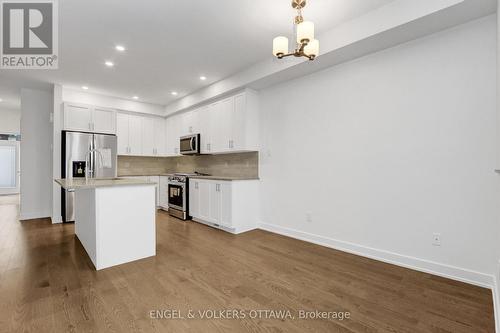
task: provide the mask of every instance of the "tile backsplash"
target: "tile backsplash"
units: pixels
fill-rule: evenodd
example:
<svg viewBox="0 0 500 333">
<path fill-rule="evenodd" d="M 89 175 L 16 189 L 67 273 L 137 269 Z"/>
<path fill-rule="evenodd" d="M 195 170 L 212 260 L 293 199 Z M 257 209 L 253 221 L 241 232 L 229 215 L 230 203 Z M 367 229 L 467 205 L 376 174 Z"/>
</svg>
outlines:
<svg viewBox="0 0 500 333">
<path fill-rule="evenodd" d="M 168 173 L 181 172 L 191 173 L 195 171 L 212 175 L 224 177 L 258 177 L 258 152 L 248 152 L 244 153 L 240 153 L 216 155 L 182 156 L 178 157 L 146 157 L 118 156 L 118 176 L 145 175 L 155 175 Z"/>
</svg>

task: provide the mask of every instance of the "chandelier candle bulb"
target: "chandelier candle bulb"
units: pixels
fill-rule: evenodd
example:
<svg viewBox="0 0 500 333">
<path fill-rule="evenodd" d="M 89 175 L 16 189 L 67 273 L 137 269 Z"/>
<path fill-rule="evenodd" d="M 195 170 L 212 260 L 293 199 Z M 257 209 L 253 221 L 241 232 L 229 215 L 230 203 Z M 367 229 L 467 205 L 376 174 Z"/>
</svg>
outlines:
<svg viewBox="0 0 500 333">
<path fill-rule="evenodd" d="M 312 41 L 314 38 L 314 23 L 309 21 L 305 21 L 297 25 L 297 43 L 301 44 L 302 43 L 307 40 L 308 41 Z"/>
<path fill-rule="evenodd" d="M 273 53 L 275 56 L 284 55 L 288 53 L 288 38 L 281 36 L 280 36 L 273 39 Z"/>
<path fill-rule="evenodd" d="M 313 60 L 319 53 L 319 42 L 317 39 L 313 39 L 305 46 L 304 51 L 305 54 L 310 57 L 311 60 Z"/>
</svg>

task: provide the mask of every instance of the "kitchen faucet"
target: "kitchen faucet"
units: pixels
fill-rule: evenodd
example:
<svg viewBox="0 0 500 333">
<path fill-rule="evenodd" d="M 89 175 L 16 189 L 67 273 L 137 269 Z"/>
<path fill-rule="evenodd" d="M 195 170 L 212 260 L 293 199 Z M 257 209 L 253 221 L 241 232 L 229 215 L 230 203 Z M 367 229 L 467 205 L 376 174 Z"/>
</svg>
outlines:
<svg viewBox="0 0 500 333">
<path fill-rule="evenodd" d="M 88 168 L 90 155 L 94 152 L 95 152 L 99 155 L 100 159 L 101 167 L 103 164 L 103 158 L 102 154 L 98 149 L 92 148 L 86 153 L 85 158 L 85 178 L 87 182 L 89 178 L 89 174 L 90 174 L 90 178 L 95 178 L 95 174 L 94 171 L 96 171 L 92 168 L 91 170 L 89 167 Z"/>
</svg>

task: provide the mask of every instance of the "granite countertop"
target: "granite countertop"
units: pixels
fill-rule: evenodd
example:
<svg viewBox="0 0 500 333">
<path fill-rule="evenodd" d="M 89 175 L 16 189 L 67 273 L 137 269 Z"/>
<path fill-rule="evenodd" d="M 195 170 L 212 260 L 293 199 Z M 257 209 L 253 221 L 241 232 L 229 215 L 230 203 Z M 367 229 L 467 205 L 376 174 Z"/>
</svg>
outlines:
<svg viewBox="0 0 500 333">
<path fill-rule="evenodd" d="M 54 181 L 60 185 L 66 190 L 83 189 L 89 189 L 101 187 L 128 186 L 126 185 L 154 185 L 156 183 L 137 179 L 121 178 L 111 178 L 93 179 L 89 179 L 88 181 L 84 178 L 74 178 L 72 179 L 55 179 Z"/>
<path fill-rule="evenodd" d="M 254 180 L 259 180 L 259 178 L 257 177 L 238 177 L 218 176 L 205 176 L 199 175 L 201 176 L 191 176 L 188 178 L 195 179 L 203 179 L 212 180 L 231 181 L 235 181 Z"/>
<path fill-rule="evenodd" d="M 252 177 L 244 176 L 216 176 L 212 175 L 208 176 L 204 175 L 198 175 L 196 176 L 191 176 L 188 178 L 195 179 L 220 180 L 223 181 L 234 181 L 255 180 L 259 180 L 259 177 L 251 176 Z M 162 174 L 148 175 L 134 175 L 118 176 L 119 178 L 132 177 L 137 177 L 158 176 L 172 176 L 175 174 L 173 173 L 160 173 Z"/>
</svg>

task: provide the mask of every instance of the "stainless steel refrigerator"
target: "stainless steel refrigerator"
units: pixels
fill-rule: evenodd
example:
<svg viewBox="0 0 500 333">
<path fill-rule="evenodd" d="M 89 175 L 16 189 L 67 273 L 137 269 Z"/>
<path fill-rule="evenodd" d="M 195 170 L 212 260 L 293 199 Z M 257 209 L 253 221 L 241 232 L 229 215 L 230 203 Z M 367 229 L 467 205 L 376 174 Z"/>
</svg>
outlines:
<svg viewBox="0 0 500 333">
<path fill-rule="evenodd" d="M 61 174 L 62 178 L 84 178 L 86 170 L 86 157 L 88 160 L 87 166 L 95 178 L 112 178 L 117 177 L 117 137 L 114 135 L 96 134 L 70 131 L 62 131 L 62 163 Z M 76 204 L 74 191 L 62 189 L 61 203 L 63 222 L 71 222 L 75 220 L 75 206 Z"/>
</svg>

